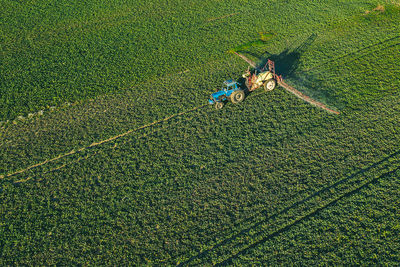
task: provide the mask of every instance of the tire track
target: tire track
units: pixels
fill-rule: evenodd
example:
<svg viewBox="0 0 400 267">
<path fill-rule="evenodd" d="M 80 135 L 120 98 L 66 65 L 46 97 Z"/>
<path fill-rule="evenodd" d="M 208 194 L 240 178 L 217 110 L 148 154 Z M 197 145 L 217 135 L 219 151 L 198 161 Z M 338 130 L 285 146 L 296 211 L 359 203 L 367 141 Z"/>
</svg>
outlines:
<svg viewBox="0 0 400 267">
<path fill-rule="evenodd" d="M 341 199 L 350 192 L 357 190 L 363 182 L 365 177 L 374 177 L 363 184 L 368 184 L 373 180 L 389 172 L 400 169 L 400 149 L 377 162 L 329 185 L 281 210 L 269 216 L 265 216 L 266 210 L 260 211 L 257 216 L 253 216 L 236 225 L 239 229 L 235 230 L 228 237 L 186 260 L 185 262 L 176 264 L 182 266 L 192 264 L 219 264 L 223 265 L 228 264 L 232 264 L 231 260 L 242 254 L 248 250 L 289 229 L 303 220 L 310 217 Z M 234 254 L 218 263 L 214 261 L 220 257 L 217 255 L 224 255 L 224 251 L 236 252 Z M 242 224 L 248 224 L 244 228 L 240 229 Z"/>
<path fill-rule="evenodd" d="M 63 168 L 76 163 L 80 162 L 81 160 L 85 160 L 94 156 L 99 152 L 94 152 L 93 154 L 89 154 L 84 157 L 80 157 L 77 159 L 63 164 L 59 166 L 53 168 L 47 171 L 45 171 L 41 174 L 43 175 L 57 171 L 63 169 Z M 31 180 L 37 176 L 38 175 L 33 175 L 26 178 L 21 179 L 13 182 L 13 184 L 19 184 L 30 181 Z M 43 179 L 37 180 L 37 182 L 41 181 L 46 178 L 41 178 Z"/>
<path fill-rule="evenodd" d="M 333 62 L 335 62 L 348 57 L 352 55 L 356 54 L 365 50 L 367 50 L 367 51 L 371 48 L 377 47 L 391 41 L 395 40 L 400 39 L 400 35 L 398 35 L 384 40 L 382 40 L 373 44 L 356 50 L 345 54 L 341 56 L 328 60 L 322 63 L 309 68 L 305 69 L 305 71 L 310 71 L 321 67 Z"/>
<path fill-rule="evenodd" d="M 133 133 L 143 129 L 148 128 L 153 126 L 170 120 L 173 118 L 181 116 L 195 111 L 199 109 L 203 108 L 209 104 L 204 104 L 182 112 L 174 114 L 170 116 L 139 127 L 134 129 L 129 130 L 125 132 L 97 142 L 93 142 L 93 143 L 87 146 L 82 147 L 76 150 L 72 150 L 66 153 L 62 154 L 50 159 L 47 159 L 41 162 L 27 167 L 23 169 L 6 174 L 0 175 L 0 179 L 9 178 L 26 172 L 33 169 L 64 158 L 81 152 L 86 150 L 115 140 Z"/>
<path fill-rule="evenodd" d="M 400 170 L 400 166 L 396 166 L 398 167 L 393 168 L 382 174 L 369 180 L 361 185 L 353 189 L 346 192 L 340 196 L 326 203 L 307 214 L 298 218 L 286 225 L 271 233 L 264 237 L 260 240 L 255 242 L 239 251 L 228 258 L 214 265 L 217 266 L 224 266 L 233 264 L 233 260 L 238 258 L 240 256 L 255 248 L 259 245 L 289 230 L 293 227 L 306 220 L 314 216 L 328 208 L 338 203 L 339 201 L 349 197 L 359 192 L 375 182 L 379 181 L 381 179 L 389 176 Z"/>
<path fill-rule="evenodd" d="M 85 156 L 80 157 L 77 159 L 67 162 L 56 167 L 50 169 L 46 171 L 41 172 L 41 175 L 43 175 L 57 171 L 71 165 L 87 159 L 92 157 L 99 153 L 96 151 L 92 153 Z M 169 125 L 160 129 L 145 134 L 138 137 L 137 136 L 137 140 L 144 138 L 164 130 L 166 130 L 172 126 L 179 124 L 181 122 L 177 122 L 172 125 Z M 38 176 L 38 173 L 33 175 L 13 182 L 13 184 L 18 184 L 23 183 L 29 181 Z M 116 142 L 115 145 L 111 148 L 108 149 L 115 149 L 117 146 Z M 44 180 L 45 178 L 36 181 L 38 182 Z M 184 121 L 188 121 L 192 119 L 191 117 L 190 119 Z"/>
<path fill-rule="evenodd" d="M 105 144 L 123 137 L 138 131 L 144 129 L 148 128 L 181 116 L 201 109 L 209 105 L 210 104 L 202 104 L 204 105 L 197 106 L 191 109 L 178 113 L 172 115 L 162 119 L 153 122 L 125 132 L 97 142 L 93 142 L 93 143 L 87 146 L 82 147 L 78 149 L 74 149 L 66 153 L 62 154 L 50 159 L 47 159 L 41 162 L 27 167 L 23 169 L 6 174 L 0 175 L 0 180 L 21 174 L 31 170 L 65 158 L 72 155 L 77 154 L 86 150 Z M 266 93 L 261 91 L 260 93 L 252 94 L 245 98 L 250 98 Z M 25 179 L 21 179 L 15 182 L 22 182 L 27 181 L 32 179 L 30 177 Z M 62 165 L 62 167 L 56 167 L 57 170 L 69 165 L 71 165 L 67 163 Z M 138 138 L 142 138 L 150 134 L 146 134 Z M 170 127 L 166 127 L 162 130 L 165 130 Z M 70 163 L 75 163 L 76 160 Z M 155 132 L 149 133 L 151 134 Z"/>
</svg>

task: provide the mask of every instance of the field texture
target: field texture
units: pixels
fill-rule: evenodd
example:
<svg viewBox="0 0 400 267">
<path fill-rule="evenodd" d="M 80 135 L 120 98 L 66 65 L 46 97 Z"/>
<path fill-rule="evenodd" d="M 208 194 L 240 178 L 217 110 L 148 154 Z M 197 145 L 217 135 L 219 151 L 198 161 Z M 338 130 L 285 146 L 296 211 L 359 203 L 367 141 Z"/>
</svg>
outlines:
<svg viewBox="0 0 400 267">
<path fill-rule="evenodd" d="M 25 3 L 3 0 L 1 6 L 1 52 L 0 121 L 45 109 L 45 115 L 5 124 L 0 129 L 0 265 L 28 264 L 91 265 L 205 265 L 380 264 L 395 265 L 400 262 L 400 115 L 400 25 L 399 1 L 267 1 L 177 1 L 173 7 L 169 1 L 116 1 L 110 2 L 33 1 Z M 227 104 L 220 112 L 205 104 L 209 94 L 219 87 L 224 79 L 239 77 L 248 65 L 231 51 L 239 52 L 262 65 L 268 57 L 276 61 L 278 71 L 289 85 L 339 111 L 341 115 L 333 115 L 310 105 L 279 87 L 271 92 L 255 91 L 240 105 Z"/>
</svg>

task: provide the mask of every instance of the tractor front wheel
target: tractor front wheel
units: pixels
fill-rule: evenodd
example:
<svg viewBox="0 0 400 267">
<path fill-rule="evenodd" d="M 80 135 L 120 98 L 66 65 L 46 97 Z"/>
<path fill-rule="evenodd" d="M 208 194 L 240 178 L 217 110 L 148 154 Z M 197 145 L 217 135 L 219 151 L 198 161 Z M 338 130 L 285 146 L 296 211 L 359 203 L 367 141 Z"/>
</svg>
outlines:
<svg viewBox="0 0 400 267">
<path fill-rule="evenodd" d="M 268 80 L 264 83 L 264 87 L 265 91 L 273 91 L 271 90 L 275 89 L 276 85 L 276 81 L 274 79 L 270 79 Z"/>
<path fill-rule="evenodd" d="M 222 102 L 216 102 L 215 104 L 215 108 L 218 110 L 222 109 L 224 107 L 224 103 Z"/>
<path fill-rule="evenodd" d="M 232 103 L 236 104 L 242 102 L 244 100 L 245 96 L 245 94 L 243 90 L 236 90 L 238 91 L 234 91 L 230 97 Z"/>
</svg>

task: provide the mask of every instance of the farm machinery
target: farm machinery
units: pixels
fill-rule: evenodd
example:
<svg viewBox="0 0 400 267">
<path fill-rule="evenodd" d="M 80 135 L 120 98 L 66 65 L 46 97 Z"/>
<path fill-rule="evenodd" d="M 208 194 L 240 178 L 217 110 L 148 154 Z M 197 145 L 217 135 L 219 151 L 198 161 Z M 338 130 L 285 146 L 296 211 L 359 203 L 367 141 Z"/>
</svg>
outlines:
<svg viewBox="0 0 400 267">
<path fill-rule="evenodd" d="M 261 69 L 256 68 L 250 72 L 250 66 L 248 69 L 242 76 L 240 82 L 233 80 L 228 80 L 224 81 L 224 85 L 221 89 L 214 92 L 209 100 L 209 104 L 215 104 L 216 109 L 222 109 L 226 102 L 230 101 L 235 104 L 242 102 L 245 98 L 246 94 L 255 90 L 261 87 L 264 87 L 265 91 L 271 91 L 276 88 L 277 83 L 283 80 L 281 76 L 276 75 L 275 70 L 275 65 L 274 61 L 268 60 L 267 64 Z M 268 67 L 268 70 L 265 69 Z"/>
</svg>

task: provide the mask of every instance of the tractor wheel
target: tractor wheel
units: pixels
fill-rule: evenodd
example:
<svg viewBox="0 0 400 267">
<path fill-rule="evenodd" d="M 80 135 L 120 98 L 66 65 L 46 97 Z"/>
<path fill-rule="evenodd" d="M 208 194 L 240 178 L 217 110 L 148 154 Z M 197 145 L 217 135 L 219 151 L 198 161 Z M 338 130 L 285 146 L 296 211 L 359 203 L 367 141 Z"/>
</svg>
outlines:
<svg viewBox="0 0 400 267">
<path fill-rule="evenodd" d="M 216 102 L 215 107 L 218 111 L 219 110 L 223 108 L 224 107 L 224 103 L 222 102 Z"/>
<path fill-rule="evenodd" d="M 234 91 L 230 97 L 232 103 L 236 104 L 242 102 L 244 100 L 245 96 L 245 94 L 243 90 L 236 90 L 238 91 Z"/>
<path fill-rule="evenodd" d="M 276 85 L 276 81 L 274 79 L 270 79 L 268 80 L 264 83 L 264 87 L 265 91 L 273 91 L 271 90 L 275 89 Z"/>
</svg>

